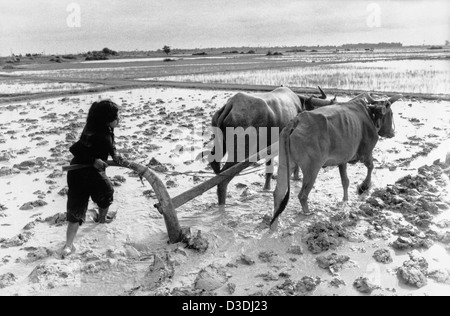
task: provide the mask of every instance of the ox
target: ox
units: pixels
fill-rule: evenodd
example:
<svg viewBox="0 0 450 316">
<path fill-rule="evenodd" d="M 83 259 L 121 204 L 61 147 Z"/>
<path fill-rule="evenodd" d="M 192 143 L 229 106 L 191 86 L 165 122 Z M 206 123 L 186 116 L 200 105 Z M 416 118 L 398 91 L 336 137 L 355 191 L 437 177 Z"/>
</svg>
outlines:
<svg viewBox="0 0 450 316">
<path fill-rule="evenodd" d="M 347 163 L 363 162 L 367 168 L 367 175 L 364 181 L 358 187 L 358 194 L 362 193 L 370 187 L 372 170 L 374 169 L 372 152 L 380 136 L 390 138 L 394 136 L 393 125 L 393 116 L 391 105 L 403 96 L 397 94 L 385 101 L 376 101 L 366 92 L 349 101 L 319 108 L 313 111 L 300 113 L 282 132 L 280 136 L 279 170 L 276 188 L 274 192 L 274 216 L 271 225 L 282 212 L 288 203 L 290 191 L 290 181 L 289 176 L 293 170 L 293 166 L 299 166 L 303 174 L 303 182 L 301 190 L 298 196 L 304 213 L 309 215 L 308 196 L 313 186 L 320 169 L 327 166 L 338 166 L 344 193 L 343 201 L 347 201 L 349 181 L 347 174 Z"/>
<path fill-rule="evenodd" d="M 290 121 L 307 108 L 311 109 L 332 104 L 335 100 L 326 100 L 326 95 L 319 86 L 321 97 L 308 97 L 295 94 L 292 90 L 286 87 L 280 87 L 270 92 L 251 94 L 240 92 L 230 98 L 224 106 L 216 112 L 212 119 L 212 126 L 221 132 L 215 134 L 213 150 L 209 153 L 209 163 L 214 172 L 218 174 L 238 163 L 246 160 L 250 154 L 258 152 L 278 142 L 279 133 Z M 244 133 L 244 147 L 239 145 L 234 136 L 226 137 L 228 128 L 246 131 L 252 129 L 256 137 L 252 142 L 249 135 Z M 230 177 L 217 186 L 218 204 L 223 206 L 226 202 L 227 186 L 233 177 Z M 270 190 L 270 180 L 273 174 L 272 157 L 268 151 L 269 156 L 266 160 L 266 178 L 264 190 Z M 228 151 L 228 159 L 221 169 L 221 160 Z M 243 153 L 243 157 L 238 155 L 239 151 Z M 272 128 L 277 132 L 273 136 Z M 244 162 L 250 166 L 253 162 Z M 298 168 L 295 176 L 298 176 Z"/>
</svg>

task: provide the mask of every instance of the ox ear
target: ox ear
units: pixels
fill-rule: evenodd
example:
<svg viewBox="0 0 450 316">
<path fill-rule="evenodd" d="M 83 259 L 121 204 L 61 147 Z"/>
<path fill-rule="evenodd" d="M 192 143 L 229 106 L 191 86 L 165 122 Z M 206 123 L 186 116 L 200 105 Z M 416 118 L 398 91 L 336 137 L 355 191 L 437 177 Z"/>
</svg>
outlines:
<svg viewBox="0 0 450 316">
<path fill-rule="evenodd" d="M 384 105 L 369 105 L 369 107 L 368 107 L 372 114 L 373 114 L 377 117 L 381 117 L 385 115 L 387 112 L 387 107 Z"/>
</svg>

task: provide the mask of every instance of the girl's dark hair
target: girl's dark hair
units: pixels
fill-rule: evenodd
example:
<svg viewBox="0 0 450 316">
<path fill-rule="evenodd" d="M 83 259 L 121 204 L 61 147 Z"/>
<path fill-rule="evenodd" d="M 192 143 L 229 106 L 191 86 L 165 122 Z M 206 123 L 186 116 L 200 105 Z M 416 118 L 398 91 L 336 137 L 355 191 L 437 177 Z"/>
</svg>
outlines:
<svg viewBox="0 0 450 316">
<path fill-rule="evenodd" d="M 89 110 L 86 125 L 86 129 L 92 131 L 100 130 L 105 129 L 108 125 L 110 123 L 117 119 L 118 119 L 118 115 L 119 107 L 113 102 L 109 100 L 103 100 L 98 102 L 94 102 L 91 106 Z"/>
</svg>

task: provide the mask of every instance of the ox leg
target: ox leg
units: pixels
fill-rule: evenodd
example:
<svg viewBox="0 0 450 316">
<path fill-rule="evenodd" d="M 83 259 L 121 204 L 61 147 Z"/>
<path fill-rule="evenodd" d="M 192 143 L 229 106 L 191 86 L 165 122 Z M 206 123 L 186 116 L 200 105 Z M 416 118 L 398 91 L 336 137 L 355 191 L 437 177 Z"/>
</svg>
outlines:
<svg viewBox="0 0 450 316">
<path fill-rule="evenodd" d="M 267 159 L 266 162 L 266 170 L 265 168 L 266 175 L 265 184 L 263 190 L 266 191 L 270 191 L 271 189 L 271 179 L 273 175 L 274 170 L 273 161 L 272 159 Z"/>
<path fill-rule="evenodd" d="M 347 165 L 346 163 L 344 164 L 339 165 L 339 170 L 344 193 L 343 200 L 344 201 L 348 201 L 348 193 L 349 181 L 347 173 Z"/>
<path fill-rule="evenodd" d="M 371 184 L 371 176 L 374 166 L 372 157 L 371 156 L 368 160 L 364 161 L 364 163 L 367 168 L 367 175 L 364 181 L 358 187 L 358 194 L 362 194 L 363 193 L 369 189 Z"/>
<path fill-rule="evenodd" d="M 216 174 L 220 173 L 220 162 L 214 161 L 213 161 L 209 163 L 210 166 L 214 172 Z"/>
<path fill-rule="evenodd" d="M 293 176 L 292 180 L 296 181 L 300 181 L 301 180 L 299 174 L 299 167 L 296 165 L 293 172 Z"/>
<path fill-rule="evenodd" d="M 228 185 L 233 178 L 234 177 L 229 177 L 226 179 L 217 186 L 218 204 L 221 205 L 225 205 L 226 203 L 227 193 L 227 189 Z M 224 166 L 222 170 L 222 172 L 236 164 L 228 161 Z"/>
<path fill-rule="evenodd" d="M 318 174 L 320 170 L 320 166 L 311 166 L 311 168 L 307 170 L 303 170 L 303 168 L 302 167 L 303 175 L 303 182 L 301 190 L 298 196 L 300 203 L 302 207 L 302 211 L 305 215 L 309 215 L 312 214 L 309 209 L 308 202 L 308 198 L 309 194 L 313 187 Z"/>
<path fill-rule="evenodd" d="M 232 178 L 230 178 L 219 184 L 217 188 L 218 202 L 219 205 L 224 205 L 226 204 L 227 190 L 228 185 Z"/>
</svg>

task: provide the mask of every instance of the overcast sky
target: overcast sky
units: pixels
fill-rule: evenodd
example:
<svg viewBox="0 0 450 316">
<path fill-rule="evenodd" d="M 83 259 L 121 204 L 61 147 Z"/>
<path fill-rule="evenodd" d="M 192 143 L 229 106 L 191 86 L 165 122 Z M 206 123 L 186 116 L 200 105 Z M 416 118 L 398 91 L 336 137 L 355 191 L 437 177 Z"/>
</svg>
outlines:
<svg viewBox="0 0 450 316">
<path fill-rule="evenodd" d="M 76 53 L 108 47 L 115 50 L 155 50 L 167 45 L 173 48 L 199 48 L 241 46 L 337 45 L 362 42 L 401 42 L 406 45 L 419 44 L 443 44 L 450 39 L 450 0 L 388 0 L 376 1 L 354 0 L 325 0 L 321 1 L 303 0 L 79 0 L 72 1 L 60 0 L 0 0 L 0 55 L 32 53 Z"/>
</svg>

